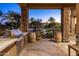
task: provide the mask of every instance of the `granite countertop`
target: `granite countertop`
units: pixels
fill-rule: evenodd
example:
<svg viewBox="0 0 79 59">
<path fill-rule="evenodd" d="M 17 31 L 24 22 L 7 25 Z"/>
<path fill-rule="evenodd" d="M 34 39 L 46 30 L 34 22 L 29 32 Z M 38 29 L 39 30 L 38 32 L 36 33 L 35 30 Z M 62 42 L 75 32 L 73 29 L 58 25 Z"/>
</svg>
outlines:
<svg viewBox="0 0 79 59">
<path fill-rule="evenodd" d="M 3 38 L 6 40 L 0 40 L 0 52 L 6 48 L 11 45 L 15 42 L 16 42 L 16 38 Z"/>
</svg>

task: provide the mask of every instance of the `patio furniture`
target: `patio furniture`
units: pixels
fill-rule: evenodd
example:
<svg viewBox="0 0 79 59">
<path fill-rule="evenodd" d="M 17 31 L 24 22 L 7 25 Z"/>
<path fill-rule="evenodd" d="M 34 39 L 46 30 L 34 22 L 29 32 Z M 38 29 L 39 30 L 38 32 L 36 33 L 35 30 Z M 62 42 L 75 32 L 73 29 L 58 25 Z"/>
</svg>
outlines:
<svg viewBox="0 0 79 59">
<path fill-rule="evenodd" d="M 70 57 L 71 53 L 70 49 L 71 51 L 71 47 L 75 52 L 76 50 L 76 56 L 79 56 L 79 46 L 75 44 L 71 45 L 68 45 L 68 54 Z"/>
</svg>

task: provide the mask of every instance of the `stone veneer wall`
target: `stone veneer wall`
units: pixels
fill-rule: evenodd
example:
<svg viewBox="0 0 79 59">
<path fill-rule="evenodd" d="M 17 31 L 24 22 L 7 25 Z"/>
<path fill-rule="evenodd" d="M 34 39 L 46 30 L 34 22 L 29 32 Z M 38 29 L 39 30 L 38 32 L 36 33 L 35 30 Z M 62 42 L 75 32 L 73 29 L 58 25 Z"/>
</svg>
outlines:
<svg viewBox="0 0 79 59">
<path fill-rule="evenodd" d="M 21 23 L 20 27 L 23 32 L 27 32 L 28 30 L 28 8 L 26 9 L 21 8 L 21 14 L 22 12 L 20 22 Z"/>
<path fill-rule="evenodd" d="M 79 45 L 79 3 L 77 3 L 76 6 L 76 19 L 77 17 L 76 24 L 76 36 L 77 36 L 76 40 L 76 44 Z"/>
<path fill-rule="evenodd" d="M 72 15 L 71 24 L 71 30 L 70 28 L 71 32 L 72 37 L 75 33 L 75 19 Z"/>
<path fill-rule="evenodd" d="M 63 11 L 63 40 L 61 41 L 65 42 L 69 42 L 70 29 L 70 20 L 69 16 L 70 18 L 69 12 L 70 8 L 64 8 Z"/>
<path fill-rule="evenodd" d="M 79 33 L 79 4 L 76 4 L 76 15 L 77 19 L 76 24 L 76 34 Z"/>
<path fill-rule="evenodd" d="M 75 15 L 76 12 L 74 8 L 71 8 L 71 17 L 70 15 L 71 19 L 70 17 L 71 21 L 71 27 L 70 32 L 71 36 L 75 35 L 75 21 L 76 13 Z"/>
</svg>

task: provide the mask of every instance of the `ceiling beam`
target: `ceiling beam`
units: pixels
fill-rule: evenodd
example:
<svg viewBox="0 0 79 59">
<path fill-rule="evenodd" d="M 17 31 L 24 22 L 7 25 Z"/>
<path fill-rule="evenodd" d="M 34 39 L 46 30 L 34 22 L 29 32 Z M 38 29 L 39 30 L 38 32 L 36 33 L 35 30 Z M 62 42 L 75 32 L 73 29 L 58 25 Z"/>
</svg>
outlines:
<svg viewBox="0 0 79 59">
<path fill-rule="evenodd" d="M 27 8 L 28 7 L 30 9 L 61 9 L 65 7 L 75 8 L 76 6 L 76 4 L 74 3 L 19 3 L 19 6 L 22 8 Z"/>
<path fill-rule="evenodd" d="M 70 2 L 70 4 L 58 3 L 41 3 L 43 4 L 40 3 L 36 4 L 38 3 L 33 4 L 35 3 L 29 3 L 31 4 L 27 4 L 29 9 L 55 9 L 53 8 L 57 9 L 61 9 L 65 7 L 75 8 L 76 6 L 76 4 L 71 4 Z"/>
<path fill-rule="evenodd" d="M 18 3 L 18 5 L 22 8 L 26 8 L 26 3 Z"/>
</svg>

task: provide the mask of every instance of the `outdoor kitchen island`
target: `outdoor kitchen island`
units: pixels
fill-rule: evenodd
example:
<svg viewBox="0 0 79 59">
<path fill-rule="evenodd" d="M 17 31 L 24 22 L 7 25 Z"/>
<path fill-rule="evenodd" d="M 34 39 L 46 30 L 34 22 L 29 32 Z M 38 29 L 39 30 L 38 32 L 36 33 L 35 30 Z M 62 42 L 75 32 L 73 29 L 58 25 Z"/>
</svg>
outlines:
<svg viewBox="0 0 79 59">
<path fill-rule="evenodd" d="M 3 38 L 5 39 L 0 38 L 0 56 L 15 56 L 19 55 L 19 54 L 25 45 L 27 43 L 24 41 L 27 41 L 27 37 L 28 35 L 27 34 L 29 33 L 24 33 L 23 36 L 22 36 L 18 38 Z"/>
</svg>

